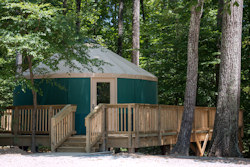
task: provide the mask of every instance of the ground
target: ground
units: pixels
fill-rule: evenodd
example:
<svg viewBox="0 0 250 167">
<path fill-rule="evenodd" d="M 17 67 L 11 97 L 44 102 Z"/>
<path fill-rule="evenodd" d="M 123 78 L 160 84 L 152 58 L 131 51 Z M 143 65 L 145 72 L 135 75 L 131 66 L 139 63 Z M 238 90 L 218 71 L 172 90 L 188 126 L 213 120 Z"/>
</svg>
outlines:
<svg viewBox="0 0 250 167">
<path fill-rule="evenodd" d="M 138 154 L 133 154 L 121 153 L 117 154 L 105 153 L 96 153 L 92 154 L 82 153 L 37 153 L 33 154 L 24 152 L 16 148 L 9 148 L 7 149 L 0 149 L 0 160 L 1 166 L 12 167 L 16 166 L 21 167 L 62 167 L 75 166 L 79 167 L 83 166 L 86 167 L 90 166 L 99 167 L 134 167 L 132 166 L 141 167 L 164 167 L 168 166 L 175 167 L 224 167 L 245 167 L 250 166 L 250 159 L 229 158 L 225 158 L 189 157 L 182 157 L 162 156 Z"/>
</svg>

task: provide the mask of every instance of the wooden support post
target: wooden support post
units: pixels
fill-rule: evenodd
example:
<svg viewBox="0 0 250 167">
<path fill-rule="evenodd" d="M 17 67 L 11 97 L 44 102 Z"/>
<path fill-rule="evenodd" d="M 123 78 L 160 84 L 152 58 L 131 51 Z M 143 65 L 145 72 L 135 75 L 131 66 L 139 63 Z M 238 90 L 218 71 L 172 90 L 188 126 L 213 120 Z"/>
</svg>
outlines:
<svg viewBox="0 0 250 167">
<path fill-rule="evenodd" d="M 128 148 L 131 149 L 132 147 L 132 130 L 131 132 L 132 128 L 132 118 L 131 109 L 131 105 L 128 105 Z"/>
<path fill-rule="evenodd" d="M 200 156 L 203 156 L 206 148 L 209 137 L 209 134 L 206 134 L 206 136 L 202 146 L 202 148 Z"/>
<path fill-rule="evenodd" d="M 76 107 L 75 107 L 73 112 L 71 113 L 73 113 L 72 116 L 72 130 L 75 132 L 73 133 L 77 133 L 75 131 L 75 114 L 74 114 L 76 111 Z"/>
<path fill-rule="evenodd" d="M 16 107 L 14 109 L 14 118 L 12 128 L 13 126 L 13 131 L 14 137 L 13 144 L 16 145 L 17 145 L 17 137 L 19 130 L 19 109 L 20 108 Z"/>
<path fill-rule="evenodd" d="M 180 130 L 179 117 L 179 106 L 176 106 L 177 110 L 176 114 L 177 112 L 177 122 L 176 120 L 177 125 L 176 128 L 177 126 L 177 131 L 176 136 L 177 138 Z"/>
<path fill-rule="evenodd" d="M 107 135 L 106 120 L 106 106 L 103 106 L 102 109 L 102 114 L 103 112 L 102 119 L 102 130 L 103 134 L 102 138 L 103 136 L 102 151 L 106 151 L 108 149 L 106 147 L 107 143 L 106 145 L 107 141 Z"/>
<path fill-rule="evenodd" d="M 139 130 L 139 126 L 140 122 L 139 117 L 139 104 L 135 104 L 135 126 L 136 134 L 135 138 L 136 142 L 136 148 L 139 148 L 140 146 Z"/>
<path fill-rule="evenodd" d="M 50 106 L 48 112 L 48 124 L 49 138 L 51 144 L 51 118 L 53 117 L 53 113 L 52 106 Z"/>
<path fill-rule="evenodd" d="M 90 153 L 91 149 L 91 134 L 90 127 L 91 129 L 90 125 L 91 126 L 90 124 L 90 120 L 88 119 L 86 119 L 86 152 L 89 153 Z"/>
<path fill-rule="evenodd" d="M 197 134 L 193 134 L 195 135 L 195 139 L 198 150 L 200 157 L 202 153 L 201 144 L 196 135 Z"/>
<path fill-rule="evenodd" d="M 162 145 L 161 138 L 162 140 L 161 126 L 161 108 L 159 104 L 158 106 L 158 119 L 157 117 L 158 121 L 158 144 L 161 145 Z"/>
<path fill-rule="evenodd" d="M 58 135 L 57 132 L 55 118 L 51 118 L 51 151 L 54 152 L 55 152 L 55 147 L 56 139 L 56 135 Z"/>
</svg>

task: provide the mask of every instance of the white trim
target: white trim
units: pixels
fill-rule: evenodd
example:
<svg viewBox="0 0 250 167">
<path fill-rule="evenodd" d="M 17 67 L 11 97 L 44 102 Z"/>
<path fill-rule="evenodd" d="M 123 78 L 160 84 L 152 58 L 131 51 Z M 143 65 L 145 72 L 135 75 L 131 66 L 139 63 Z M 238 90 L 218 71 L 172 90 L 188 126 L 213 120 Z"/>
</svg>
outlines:
<svg viewBox="0 0 250 167">
<path fill-rule="evenodd" d="M 140 75 L 122 74 L 106 73 L 63 73 L 59 74 L 53 73 L 55 74 L 35 75 L 34 77 L 35 79 L 52 78 L 90 78 L 94 77 L 99 78 L 122 78 L 135 79 L 139 79 L 153 81 L 158 81 L 157 77 L 153 77 Z M 29 76 L 25 76 L 25 77 L 29 79 Z"/>
<path fill-rule="evenodd" d="M 110 83 L 110 104 L 117 104 L 117 78 L 102 78 L 92 77 L 91 80 L 91 106 L 90 104 L 91 110 L 89 111 L 92 111 L 93 110 L 92 105 L 97 106 L 97 96 L 96 98 L 97 92 L 97 83 L 104 82 Z"/>
</svg>

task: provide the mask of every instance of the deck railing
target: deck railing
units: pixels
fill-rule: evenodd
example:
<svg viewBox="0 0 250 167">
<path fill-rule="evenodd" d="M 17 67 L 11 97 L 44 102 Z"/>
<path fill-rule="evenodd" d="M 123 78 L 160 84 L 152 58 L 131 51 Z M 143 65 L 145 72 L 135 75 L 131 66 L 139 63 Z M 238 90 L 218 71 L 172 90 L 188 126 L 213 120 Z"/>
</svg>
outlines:
<svg viewBox="0 0 250 167">
<path fill-rule="evenodd" d="M 12 109 L 7 109 L 0 112 L 0 132 L 5 132 L 10 133 L 12 128 L 11 129 L 12 125 Z"/>
<path fill-rule="evenodd" d="M 51 119 L 51 151 L 54 152 L 58 146 L 59 146 L 69 137 L 73 134 L 75 133 L 75 119 L 76 105 L 66 105 L 63 109 L 54 116 Z"/>
<path fill-rule="evenodd" d="M 140 104 L 118 104 L 114 105 L 108 104 L 103 104 L 99 106 L 91 113 L 85 118 L 87 134 L 87 142 L 86 151 L 90 152 L 91 148 L 98 142 L 98 140 L 103 142 L 104 147 L 121 147 L 134 148 L 145 147 L 150 146 L 147 141 L 153 139 L 151 137 L 158 138 L 153 145 L 162 145 L 166 144 L 167 136 L 175 136 L 174 141 L 172 137 L 170 143 L 174 144 L 176 142 L 176 138 L 180 130 L 180 128 L 183 110 L 183 106 L 160 105 Z M 193 129 L 192 130 L 193 134 L 198 133 L 203 133 L 211 134 L 213 129 L 213 125 L 215 116 L 216 108 L 212 107 L 196 107 L 193 125 Z M 239 117 L 239 127 L 243 127 L 243 115 L 241 110 Z M 119 143 L 115 142 L 108 142 L 113 138 L 119 138 L 124 140 L 120 140 Z M 111 140 L 113 141 L 117 141 L 119 140 Z"/>
<path fill-rule="evenodd" d="M 3 113 L 1 117 L 1 127 L 0 131 L 3 132 L 11 132 L 15 134 L 31 134 L 32 132 L 32 120 L 33 106 L 14 106 L 12 107 L 8 107 Z M 51 121 L 50 123 L 51 118 L 59 112 L 65 105 L 38 105 L 36 113 L 36 134 L 50 134 L 50 133 L 51 125 L 50 127 Z"/>
</svg>

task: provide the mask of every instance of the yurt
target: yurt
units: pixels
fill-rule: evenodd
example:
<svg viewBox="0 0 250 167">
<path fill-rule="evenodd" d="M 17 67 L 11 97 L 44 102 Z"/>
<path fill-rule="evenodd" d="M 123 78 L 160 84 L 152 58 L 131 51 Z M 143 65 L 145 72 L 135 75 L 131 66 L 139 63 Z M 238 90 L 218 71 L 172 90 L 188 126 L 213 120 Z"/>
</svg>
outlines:
<svg viewBox="0 0 250 167">
<path fill-rule="evenodd" d="M 47 66 L 43 64 L 39 64 L 37 68 L 43 68 L 47 71 L 45 75 L 35 74 L 36 82 L 39 82 L 39 91 L 42 92 L 38 94 L 38 105 L 72 104 L 77 104 L 77 110 L 75 114 L 75 128 L 78 134 L 85 134 L 86 132 L 84 119 L 92 111 L 94 107 L 101 103 L 119 104 L 120 103 L 136 103 L 157 104 L 157 77 L 150 73 L 138 67 L 132 63 L 113 52 L 101 46 L 100 47 L 90 48 L 86 51 L 90 59 L 94 59 L 95 58 L 106 62 L 102 67 L 102 69 L 93 67 L 91 71 L 87 70 L 86 68 L 76 61 L 73 61 L 79 68 L 72 69 L 66 65 L 64 61 L 59 62 L 57 71 L 53 71 Z M 31 91 L 22 91 L 21 87 L 17 87 L 14 93 L 14 106 L 27 105 L 33 105 Z M 42 78 L 50 78 L 49 82 Z"/>
</svg>

